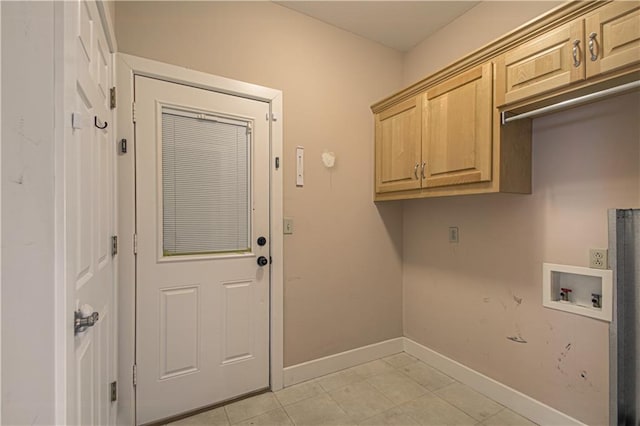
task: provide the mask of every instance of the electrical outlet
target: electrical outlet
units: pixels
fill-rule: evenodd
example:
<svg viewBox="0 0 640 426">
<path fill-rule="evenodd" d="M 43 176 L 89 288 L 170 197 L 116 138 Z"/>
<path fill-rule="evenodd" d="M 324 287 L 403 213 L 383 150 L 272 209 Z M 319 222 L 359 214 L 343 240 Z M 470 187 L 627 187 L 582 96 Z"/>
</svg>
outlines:
<svg viewBox="0 0 640 426">
<path fill-rule="evenodd" d="M 449 242 L 452 243 L 458 243 L 459 241 L 459 232 L 458 227 L 449 227 Z"/>
<path fill-rule="evenodd" d="M 604 269 L 608 269 L 608 249 L 590 249 L 589 264 L 589 268 Z"/>
</svg>

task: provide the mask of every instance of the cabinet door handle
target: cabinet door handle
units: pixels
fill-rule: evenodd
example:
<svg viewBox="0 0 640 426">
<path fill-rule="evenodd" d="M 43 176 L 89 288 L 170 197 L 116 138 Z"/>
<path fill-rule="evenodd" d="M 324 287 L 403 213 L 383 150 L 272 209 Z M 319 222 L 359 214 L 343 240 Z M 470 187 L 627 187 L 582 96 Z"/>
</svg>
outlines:
<svg viewBox="0 0 640 426">
<path fill-rule="evenodd" d="M 574 67 L 579 67 L 581 63 L 580 52 L 579 43 L 580 45 L 580 40 L 575 40 L 574 39 L 572 52 L 573 62 Z"/>
<path fill-rule="evenodd" d="M 589 44 L 588 42 L 589 49 L 591 56 L 591 61 L 596 61 L 598 58 L 599 51 L 599 47 L 596 39 L 597 35 L 595 32 L 591 32 L 589 36 Z"/>
<path fill-rule="evenodd" d="M 423 162 L 422 165 L 421 171 L 421 175 L 422 179 L 423 179 L 427 178 L 425 176 L 425 170 L 426 162 Z"/>
<path fill-rule="evenodd" d="M 414 169 L 414 175 L 416 179 L 420 179 L 418 177 L 418 173 L 419 163 L 416 163 Z"/>
</svg>

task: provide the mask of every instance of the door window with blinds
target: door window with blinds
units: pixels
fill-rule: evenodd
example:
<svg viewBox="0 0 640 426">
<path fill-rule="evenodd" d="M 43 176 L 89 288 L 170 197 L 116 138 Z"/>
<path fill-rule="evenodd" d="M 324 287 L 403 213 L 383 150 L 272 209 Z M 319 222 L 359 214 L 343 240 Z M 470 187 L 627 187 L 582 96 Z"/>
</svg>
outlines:
<svg viewBox="0 0 640 426">
<path fill-rule="evenodd" d="M 163 256 L 238 253 L 250 251 L 250 197 L 251 127 L 249 122 L 208 114 L 195 113 L 163 106 L 161 113 L 162 127 L 162 166 Z"/>
</svg>

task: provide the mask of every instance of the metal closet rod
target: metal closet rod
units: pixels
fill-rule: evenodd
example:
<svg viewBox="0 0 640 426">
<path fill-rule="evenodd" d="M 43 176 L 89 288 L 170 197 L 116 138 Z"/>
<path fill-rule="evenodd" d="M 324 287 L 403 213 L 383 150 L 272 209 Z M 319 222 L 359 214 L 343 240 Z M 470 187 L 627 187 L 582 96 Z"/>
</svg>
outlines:
<svg viewBox="0 0 640 426">
<path fill-rule="evenodd" d="M 501 112 L 501 121 L 503 125 L 513 121 L 536 116 L 568 107 L 578 105 L 602 98 L 607 96 L 616 94 L 640 87 L 640 80 L 632 82 L 593 93 L 578 97 L 527 112 L 509 117 L 507 117 L 508 111 Z"/>
</svg>

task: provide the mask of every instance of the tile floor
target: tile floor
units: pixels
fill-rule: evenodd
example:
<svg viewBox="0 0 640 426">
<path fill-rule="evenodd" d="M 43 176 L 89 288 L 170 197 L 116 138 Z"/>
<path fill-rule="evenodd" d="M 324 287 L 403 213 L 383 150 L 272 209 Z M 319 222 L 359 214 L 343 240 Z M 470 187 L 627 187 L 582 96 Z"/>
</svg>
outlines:
<svg viewBox="0 0 640 426">
<path fill-rule="evenodd" d="M 171 425 L 293 425 L 299 426 L 326 425 L 350 426 L 355 425 L 447 425 L 530 426 L 535 424 L 428 365 L 404 353 L 400 353 L 286 388 L 275 393 L 269 392 L 172 423 Z"/>
</svg>

